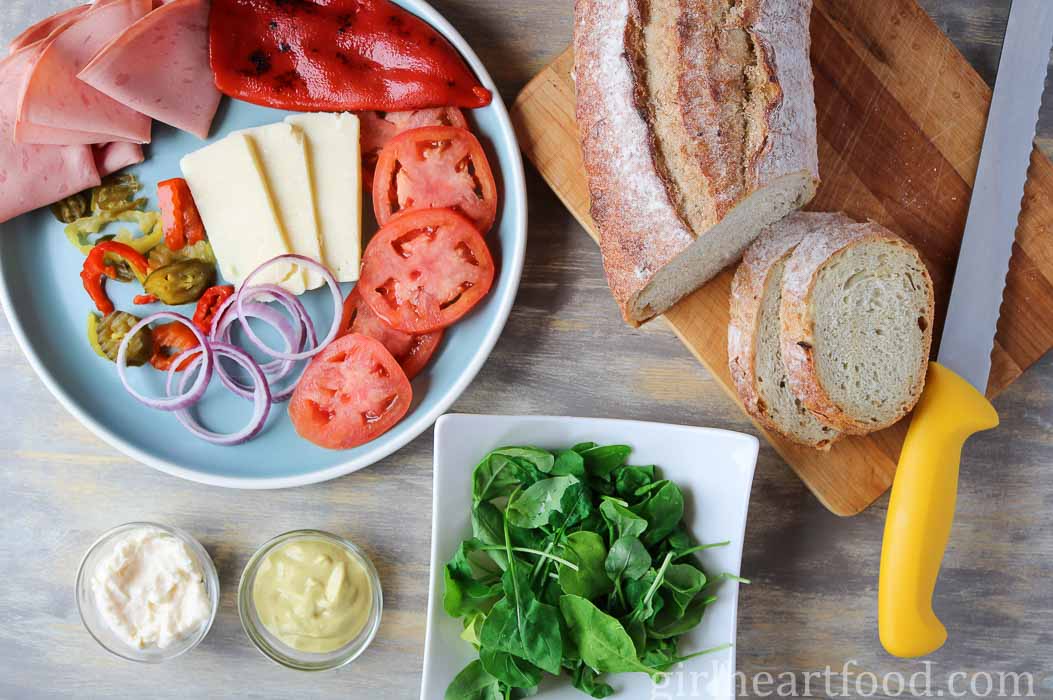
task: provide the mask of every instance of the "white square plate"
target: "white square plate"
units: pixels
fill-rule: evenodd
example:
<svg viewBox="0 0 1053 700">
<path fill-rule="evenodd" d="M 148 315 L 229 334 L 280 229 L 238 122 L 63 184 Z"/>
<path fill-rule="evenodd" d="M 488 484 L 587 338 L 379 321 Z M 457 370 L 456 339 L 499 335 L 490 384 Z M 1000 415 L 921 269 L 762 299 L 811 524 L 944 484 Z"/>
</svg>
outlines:
<svg viewBox="0 0 1053 700">
<path fill-rule="evenodd" d="M 685 524 L 699 542 L 731 541 L 731 545 L 702 552 L 700 558 L 707 572 L 739 574 L 749 496 L 758 452 L 758 441 L 752 436 L 722 430 L 633 421 L 568 417 L 445 415 L 437 421 L 435 435 L 433 518 L 430 591 L 421 700 L 441 700 L 449 683 L 478 653 L 460 637 L 462 622 L 449 617 L 442 608 L 443 568 L 463 539 L 470 538 L 471 479 L 473 468 L 488 452 L 501 446 L 526 445 L 555 449 L 589 441 L 605 444 L 627 444 L 633 448 L 629 463 L 657 465 L 663 477 L 678 483 L 685 495 Z M 735 648 L 696 658 L 677 666 L 657 686 L 644 674 L 606 674 L 603 679 L 615 688 L 614 700 L 672 700 L 676 698 L 733 698 Z M 717 601 L 708 608 L 701 624 L 681 640 L 682 654 L 735 642 L 738 583 L 726 580 L 716 589 Z M 571 686 L 567 677 L 543 683 L 537 698 L 544 700 L 587 700 L 587 696 Z"/>
</svg>

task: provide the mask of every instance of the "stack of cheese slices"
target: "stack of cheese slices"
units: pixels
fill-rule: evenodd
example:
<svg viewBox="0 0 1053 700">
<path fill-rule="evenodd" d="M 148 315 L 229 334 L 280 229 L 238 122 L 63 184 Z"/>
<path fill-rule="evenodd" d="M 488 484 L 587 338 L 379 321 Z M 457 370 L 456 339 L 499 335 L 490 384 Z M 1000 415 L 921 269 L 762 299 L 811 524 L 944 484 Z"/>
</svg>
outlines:
<svg viewBox="0 0 1053 700">
<path fill-rule="evenodd" d="M 357 281 L 361 255 L 361 174 L 358 118 L 352 114 L 315 113 L 294 115 L 281 122 L 234 133 L 183 158 L 181 168 L 191 190 L 226 280 L 239 285 L 250 272 L 272 258 L 289 252 L 303 255 L 326 265 L 340 281 Z M 257 282 L 278 284 L 296 295 L 323 285 L 322 276 L 290 263 L 268 267 Z"/>
</svg>

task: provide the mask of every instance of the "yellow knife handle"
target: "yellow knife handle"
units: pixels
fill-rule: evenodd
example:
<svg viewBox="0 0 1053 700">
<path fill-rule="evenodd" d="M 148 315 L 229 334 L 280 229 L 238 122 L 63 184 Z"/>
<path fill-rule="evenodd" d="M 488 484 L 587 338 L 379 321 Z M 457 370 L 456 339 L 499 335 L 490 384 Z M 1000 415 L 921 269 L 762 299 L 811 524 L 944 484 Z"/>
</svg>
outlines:
<svg viewBox="0 0 1053 700">
<path fill-rule="evenodd" d="M 879 576 L 879 633 L 882 644 L 889 653 L 898 657 L 914 657 L 926 655 L 940 648 L 947 639 L 947 630 L 933 612 L 932 601 L 937 579 L 954 518 L 961 451 L 966 440 L 974 433 L 996 427 L 999 421 L 997 413 L 989 401 L 969 383 L 944 366 L 934 362 L 930 366 L 924 392 L 916 408 L 901 454 L 891 493 L 885 529 Z"/>
</svg>

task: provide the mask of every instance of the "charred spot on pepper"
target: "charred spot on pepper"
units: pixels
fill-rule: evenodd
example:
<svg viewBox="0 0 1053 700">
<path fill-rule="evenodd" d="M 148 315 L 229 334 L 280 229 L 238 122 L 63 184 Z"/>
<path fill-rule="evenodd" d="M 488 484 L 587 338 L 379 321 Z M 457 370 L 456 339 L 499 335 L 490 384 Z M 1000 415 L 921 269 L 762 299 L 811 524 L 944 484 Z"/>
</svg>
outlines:
<svg viewBox="0 0 1053 700">
<path fill-rule="evenodd" d="M 248 56 L 248 61 L 252 64 L 255 75 L 261 76 L 269 72 L 272 68 L 271 60 L 268 54 L 262 49 L 257 49 Z"/>
<path fill-rule="evenodd" d="M 303 83 L 303 78 L 294 70 L 289 70 L 277 75 L 273 79 L 273 87 L 279 91 L 294 91 L 298 85 Z"/>
</svg>

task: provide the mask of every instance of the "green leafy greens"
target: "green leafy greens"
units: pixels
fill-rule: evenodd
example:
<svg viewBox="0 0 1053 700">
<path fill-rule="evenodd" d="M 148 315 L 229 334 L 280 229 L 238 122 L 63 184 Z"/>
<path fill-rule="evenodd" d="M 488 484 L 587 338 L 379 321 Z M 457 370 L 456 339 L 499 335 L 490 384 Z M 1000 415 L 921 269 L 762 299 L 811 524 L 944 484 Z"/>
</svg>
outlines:
<svg viewBox="0 0 1053 700">
<path fill-rule="evenodd" d="M 459 673 L 446 691 L 445 700 L 506 700 L 532 695 L 545 675 L 567 673 L 573 686 L 592 698 L 613 696 L 615 690 L 602 679 L 604 673 L 641 672 L 655 678 L 678 662 L 723 649 L 728 645 L 680 656 L 679 637 L 700 624 L 706 608 L 714 601 L 713 588 L 720 580 L 741 578 L 724 574 L 708 577 L 694 555 L 703 550 L 729 543 L 698 544 L 683 527 L 684 495 L 675 483 L 662 479 L 656 467 L 628 465 L 631 447 L 584 442 L 567 449 L 551 451 L 534 447 L 505 447 L 490 452 L 473 470 L 472 537 L 463 541 L 445 567 L 443 606 L 448 614 L 463 620 L 462 638 L 479 651 L 479 657 Z"/>
</svg>

